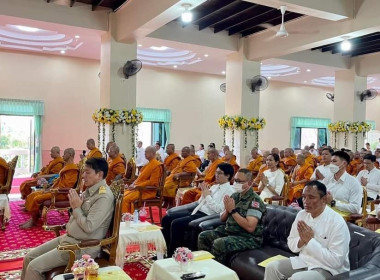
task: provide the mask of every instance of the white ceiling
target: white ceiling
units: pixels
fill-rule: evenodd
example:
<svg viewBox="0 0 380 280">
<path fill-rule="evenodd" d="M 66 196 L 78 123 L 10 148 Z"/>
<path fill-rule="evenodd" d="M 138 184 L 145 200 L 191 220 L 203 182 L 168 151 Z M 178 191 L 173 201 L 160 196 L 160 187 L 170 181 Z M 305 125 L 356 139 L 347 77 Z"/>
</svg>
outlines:
<svg viewBox="0 0 380 280">
<path fill-rule="evenodd" d="M 100 60 L 100 54 L 101 39 L 102 32 L 88 29 L 51 23 L 6 16 L 0 16 L 0 31 L 4 31 L 0 38 L 0 50 L 13 50 L 32 52 L 49 55 L 56 55 Z M 150 66 L 182 71 L 188 71 L 219 75 L 225 70 L 227 56 L 230 52 L 225 50 L 152 38 L 145 38 L 138 41 L 138 56 Z M 324 66 L 304 63 L 280 59 L 269 59 L 262 62 L 262 71 L 267 70 L 271 70 L 273 74 L 263 73 L 272 80 L 294 83 L 321 86 L 312 83 L 313 79 L 331 80 L 335 71 L 341 69 Z M 54 49 L 47 50 L 44 46 L 48 42 L 54 42 L 54 40 L 47 38 L 46 35 L 61 35 L 61 39 L 56 42 L 59 46 Z M 371 76 L 371 82 L 367 86 L 380 90 L 380 74 Z M 10 25 L 18 25 L 42 29 L 36 32 L 19 31 Z M 154 50 L 150 47 L 168 47 L 164 50 Z M 276 76 L 280 72 L 285 72 L 286 76 Z M 19 33 L 14 38 L 12 34 L 6 32 Z M 62 48 L 65 48 L 65 53 L 61 55 Z M 332 88 L 333 86 L 324 85 L 324 87 Z M 60 44 L 67 41 L 66 45 Z M 31 35 L 35 37 L 24 37 Z M 79 39 L 74 37 L 79 35 Z M 289 70 L 290 74 L 285 71 Z"/>
</svg>

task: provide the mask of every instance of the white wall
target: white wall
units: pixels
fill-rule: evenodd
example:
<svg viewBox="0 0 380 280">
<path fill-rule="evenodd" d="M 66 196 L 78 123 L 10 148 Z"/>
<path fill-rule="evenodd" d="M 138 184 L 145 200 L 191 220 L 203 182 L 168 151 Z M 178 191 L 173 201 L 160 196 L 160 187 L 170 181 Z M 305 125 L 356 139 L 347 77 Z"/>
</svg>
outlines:
<svg viewBox="0 0 380 280">
<path fill-rule="evenodd" d="M 224 82 L 224 76 L 212 75 L 181 71 L 174 71 L 144 67 L 137 77 L 137 106 L 142 107 L 151 108 L 170 109 L 172 114 L 171 134 L 170 141 L 176 145 L 176 149 L 181 149 L 182 146 L 194 144 L 197 148 L 200 142 L 206 146 L 211 142 L 215 142 L 218 148 L 222 145 L 222 141 L 223 134 L 218 125 L 218 119 L 224 115 L 224 95 L 219 88 L 220 84 Z"/>
</svg>

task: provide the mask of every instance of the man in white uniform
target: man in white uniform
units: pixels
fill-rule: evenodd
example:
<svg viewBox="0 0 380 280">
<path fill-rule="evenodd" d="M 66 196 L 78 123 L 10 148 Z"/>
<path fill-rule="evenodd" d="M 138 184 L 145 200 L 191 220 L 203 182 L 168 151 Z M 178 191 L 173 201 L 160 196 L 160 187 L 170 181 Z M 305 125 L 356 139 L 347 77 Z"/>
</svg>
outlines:
<svg viewBox="0 0 380 280">
<path fill-rule="evenodd" d="M 332 175 L 331 171 L 330 170 L 330 166 L 332 154 L 334 153 L 333 149 L 329 148 L 324 148 L 321 155 L 323 164 L 319 165 L 314 171 L 314 172 L 311 177 L 310 180 L 316 180 L 321 181 L 326 177 L 328 177 Z"/>
<path fill-rule="evenodd" d="M 148 162 L 145 157 L 145 149 L 141 146 L 143 145 L 142 141 L 138 141 L 136 151 L 136 165 L 138 168 L 139 171 L 143 166 L 147 164 Z"/>
<path fill-rule="evenodd" d="M 332 175 L 323 179 L 322 183 L 325 184 L 328 192 L 327 197 L 327 202 L 331 207 L 335 207 L 337 210 L 345 212 L 348 214 L 353 213 L 355 214 L 360 212 L 363 194 L 363 190 L 361 186 L 355 178 L 346 172 L 346 168 L 350 161 L 350 156 L 345 152 L 341 151 L 337 151 L 332 154 L 330 168 Z"/>
<path fill-rule="evenodd" d="M 288 241 L 288 245 L 290 250 L 295 253 L 299 253 L 299 256 L 269 263 L 265 271 L 264 280 L 281 280 L 285 279 L 300 280 L 318 280 L 329 279 L 331 276 L 345 272 L 350 270 L 349 257 L 349 250 L 350 234 L 346 223 L 342 217 L 326 205 L 327 201 L 327 197 L 326 186 L 318 181 L 311 181 L 305 185 L 302 197 L 305 210 L 300 211 L 292 225 Z"/>
<path fill-rule="evenodd" d="M 196 153 L 200 158 L 202 162 L 204 161 L 205 157 L 205 155 L 204 144 L 200 144 L 198 152 L 197 150 Z"/>
<path fill-rule="evenodd" d="M 365 155 L 363 161 L 363 162 L 365 169 L 359 172 L 358 176 L 356 178 L 359 183 L 363 186 L 367 188 L 367 192 L 368 200 L 372 200 L 376 199 L 379 195 L 380 187 L 380 170 L 376 168 L 375 167 L 376 157 L 373 155 Z"/>
</svg>

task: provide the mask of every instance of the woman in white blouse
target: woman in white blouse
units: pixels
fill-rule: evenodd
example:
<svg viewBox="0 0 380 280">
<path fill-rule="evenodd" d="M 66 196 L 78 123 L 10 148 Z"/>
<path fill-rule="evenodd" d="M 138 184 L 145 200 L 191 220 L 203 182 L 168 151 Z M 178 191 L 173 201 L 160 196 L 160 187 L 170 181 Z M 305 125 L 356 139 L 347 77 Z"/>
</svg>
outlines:
<svg viewBox="0 0 380 280">
<path fill-rule="evenodd" d="M 266 159 L 266 163 L 268 167 L 268 170 L 264 171 L 262 178 L 259 185 L 258 191 L 261 192 L 260 196 L 263 202 L 265 198 L 269 198 L 276 195 L 278 196 L 281 195 L 281 192 L 284 185 L 284 173 L 279 167 L 280 158 L 279 158 L 278 154 L 271 153 Z"/>
</svg>

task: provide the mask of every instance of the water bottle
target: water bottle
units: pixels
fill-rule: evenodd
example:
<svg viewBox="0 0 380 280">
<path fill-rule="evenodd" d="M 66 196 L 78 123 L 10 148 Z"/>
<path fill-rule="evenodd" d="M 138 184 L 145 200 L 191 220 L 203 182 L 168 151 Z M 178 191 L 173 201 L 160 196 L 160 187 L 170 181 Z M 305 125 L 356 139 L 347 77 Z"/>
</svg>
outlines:
<svg viewBox="0 0 380 280">
<path fill-rule="evenodd" d="M 138 223 L 139 219 L 139 217 L 138 210 L 135 210 L 133 215 L 133 219 L 134 223 Z"/>
</svg>

